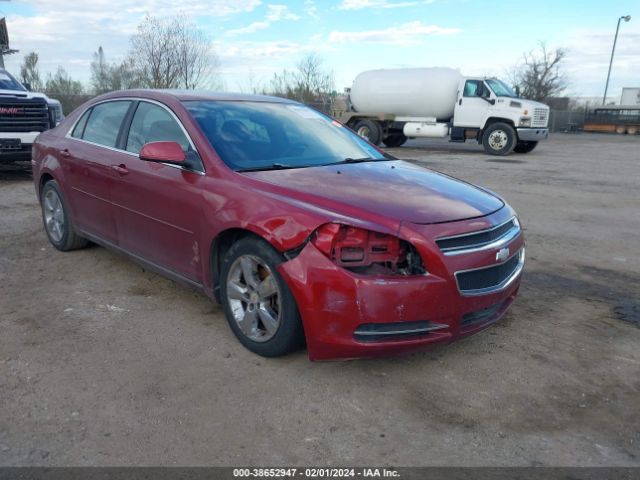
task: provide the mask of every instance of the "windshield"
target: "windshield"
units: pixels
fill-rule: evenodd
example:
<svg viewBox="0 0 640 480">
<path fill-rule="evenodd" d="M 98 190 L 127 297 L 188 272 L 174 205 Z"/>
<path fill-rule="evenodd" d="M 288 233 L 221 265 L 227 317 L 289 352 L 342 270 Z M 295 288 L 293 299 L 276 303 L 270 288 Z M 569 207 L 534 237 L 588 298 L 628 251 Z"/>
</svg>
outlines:
<svg viewBox="0 0 640 480">
<path fill-rule="evenodd" d="M 15 79 L 6 71 L 0 71 L 0 89 L 4 90 L 8 90 L 27 91 L 22 84 L 21 84 Z"/>
<path fill-rule="evenodd" d="M 517 94 L 513 90 L 513 89 L 506 84 L 500 80 L 496 79 L 487 79 L 486 82 L 492 90 L 496 96 L 501 97 L 507 97 L 518 98 Z"/>
<path fill-rule="evenodd" d="M 184 105 L 195 119 L 211 144 L 224 162 L 231 168 L 239 171 L 290 168 L 299 168 L 348 162 L 386 160 L 385 156 L 366 141 L 339 123 L 308 107 L 298 104 L 240 101 L 213 101 L 185 101 Z"/>
</svg>

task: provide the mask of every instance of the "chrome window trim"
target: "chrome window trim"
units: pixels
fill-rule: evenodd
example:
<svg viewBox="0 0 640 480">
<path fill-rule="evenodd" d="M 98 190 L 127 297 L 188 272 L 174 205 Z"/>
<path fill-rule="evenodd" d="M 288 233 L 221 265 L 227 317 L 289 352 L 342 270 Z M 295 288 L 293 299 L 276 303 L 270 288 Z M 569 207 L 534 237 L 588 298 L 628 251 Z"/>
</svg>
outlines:
<svg viewBox="0 0 640 480">
<path fill-rule="evenodd" d="M 490 228 L 453 236 L 437 238 L 436 241 L 460 238 L 481 234 L 493 231 L 500 228 L 506 224 L 512 222 L 514 226 L 498 238 L 485 243 L 481 243 L 471 246 L 440 248 L 445 256 L 451 256 L 478 252 L 498 248 L 510 242 L 520 234 L 521 230 L 520 223 L 515 215 L 508 220 Z"/>
<path fill-rule="evenodd" d="M 192 149 L 202 158 L 190 136 L 182 123 L 175 114 L 169 107 L 158 101 L 139 97 L 122 97 L 103 100 L 89 105 L 77 118 L 73 123 L 65 135 L 65 138 L 81 142 L 113 151 L 126 154 L 135 157 L 139 159 L 139 154 L 97 143 L 88 141 L 81 138 L 74 137 L 71 135 L 76 125 L 88 110 L 98 105 L 106 103 L 119 101 L 142 102 L 146 102 L 154 104 L 166 110 L 178 124 L 185 135 Z M 163 165 L 178 169 L 203 176 L 206 175 L 206 169 L 203 161 L 202 164 L 203 171 L 185 168 L 179 165 L 163 162 L 156 162 Z"/>
<path fill-rule="evenodd" d="M 488 265 L 476 268 L 457 271 L 454 275 L 456 280 L 456 285 L 461 295 L 467 297 L 484 295 L 501 292 L 506 289 L 519 277 L 523 270 L 525 262 L 525 247 L 523 247 L 503 263 L 507 262 L 516 256 L 519 256 L 519 260 L 512 274 L 499 284 L 494 286 L 481 289 L 465 290 L 460 289 L 460 286 L 458 280 L 458 275 L 464 273 L 475 271 L 482 270 L 496 266 L 497 265 Z"/>
</svg>

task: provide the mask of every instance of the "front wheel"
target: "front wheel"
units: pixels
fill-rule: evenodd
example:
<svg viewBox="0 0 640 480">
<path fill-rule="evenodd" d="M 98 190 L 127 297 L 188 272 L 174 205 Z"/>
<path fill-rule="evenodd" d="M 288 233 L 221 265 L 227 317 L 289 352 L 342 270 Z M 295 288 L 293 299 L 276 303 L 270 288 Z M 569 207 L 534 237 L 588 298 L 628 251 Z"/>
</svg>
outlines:
<svg viewBox="0 0 640 480">
<path fill-rule="evenodd" d="M 497 122 L 490 125 L 483 133 L 482 141 L 485 152 L 491 155 L 503 156 L 509 154 L 516 144 L 516 134 L 514 128 L 509 124 L 501 122 Z"/>
<path fill-rule="evenodd" d="M 516 153 L 528 153 L 530 152 L 537 146 L 538 142 L 536 141 L 522 141 L 517 143 L 513 150 Z"/>
<path fill-rule="evenodd" d="M 224 256 L 221 267 L 220 286 L 222 304 L 227 319 L 233 332 L 241 343 L 252 352 L 265 357 L 281 356 L 298 348 L 304 343 L 304 336 L 301 320 L 295 300 L 285 281 L 277 271 L 277 267 L 283 260 L 280 254 L 264 241 L 258 238 L 246 237 L 235 243 Z"/>
</svg>

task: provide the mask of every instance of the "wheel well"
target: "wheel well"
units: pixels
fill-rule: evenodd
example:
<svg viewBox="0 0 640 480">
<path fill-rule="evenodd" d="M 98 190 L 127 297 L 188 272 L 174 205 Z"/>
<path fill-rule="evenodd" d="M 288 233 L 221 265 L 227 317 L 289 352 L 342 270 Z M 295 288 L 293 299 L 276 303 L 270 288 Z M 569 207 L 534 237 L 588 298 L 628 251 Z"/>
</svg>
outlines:
<svg viewBox="0 0 640 480">
<path fill-rule="evenodd" d="M 219 284 L 218 279 L 220 275 L 220 269 L 221 261 L 224 255 L 233 244 L 242 238 L 250 236 L 262 239 L 263 238 L 248 230 L 240 228 L 232 228 L 222 232 L 212 241 L 210 259 L 213 290 L 214 296 L 218 302 L 220 302 L 219 293 Z"/>
<path fill-rule="evenodd" d="M 515 129 L 515 125 L 513 121 L 509 119 L 502 118 L 496 117 L 490 117 L 486 122 L 483 129 L 479 130 L 478 139 L 478 143 L 482 143 L 483 139 L 484 131 L 493 124 L 498 123 L 505 123 L 509 125 Z"/>
<path fill-rule="evenodd" d="M 38 194 L 40 195 L 44 186 L 48 181 L 53 180 L 55 180 L 53 176 L 47 173 L 46 173 L 41 176 L 39 183 Z"/>
</svg>

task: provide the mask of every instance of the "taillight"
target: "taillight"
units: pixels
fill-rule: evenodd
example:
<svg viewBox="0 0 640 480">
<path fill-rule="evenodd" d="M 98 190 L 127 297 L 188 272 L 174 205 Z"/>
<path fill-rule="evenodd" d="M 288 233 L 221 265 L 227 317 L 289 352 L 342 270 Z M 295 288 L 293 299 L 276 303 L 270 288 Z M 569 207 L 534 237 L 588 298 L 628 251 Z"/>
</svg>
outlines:
<svg viewBox="0 0 640 480">
<path fill-rule="evenodd" d="M 420 256 L 412 245 L 394 236 L 355 227 L 333 223 L 323 225 L 317 229 L 312 239 L 313 244 L 325 255 L 336 264 L 342 267 L 361 274 L 400 275 L 422 275 L 426 272 Z"/>
</svg>

